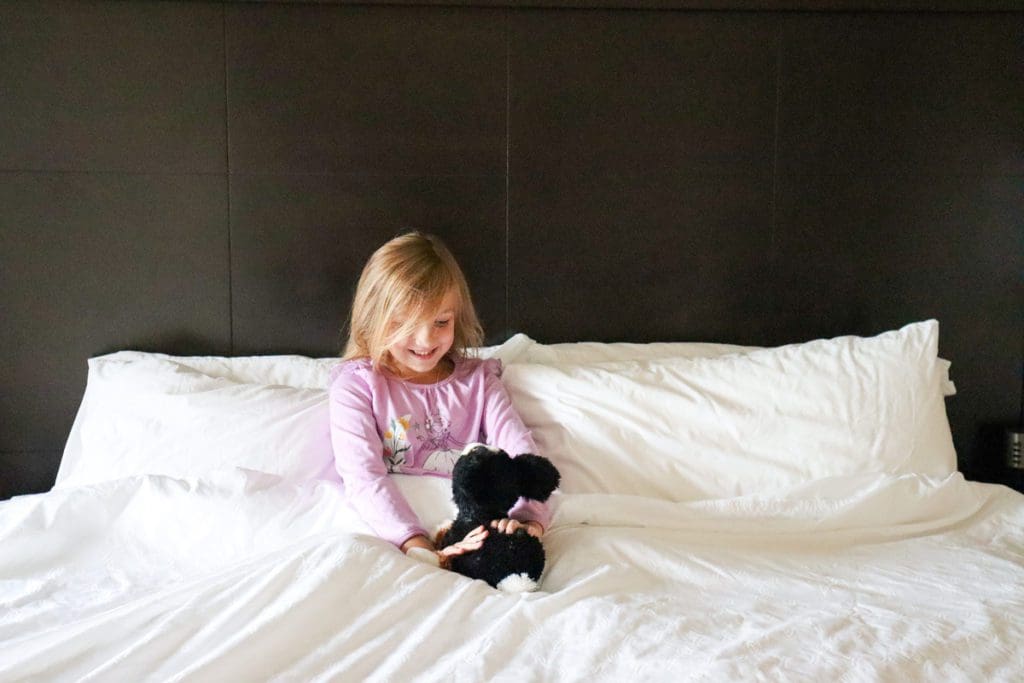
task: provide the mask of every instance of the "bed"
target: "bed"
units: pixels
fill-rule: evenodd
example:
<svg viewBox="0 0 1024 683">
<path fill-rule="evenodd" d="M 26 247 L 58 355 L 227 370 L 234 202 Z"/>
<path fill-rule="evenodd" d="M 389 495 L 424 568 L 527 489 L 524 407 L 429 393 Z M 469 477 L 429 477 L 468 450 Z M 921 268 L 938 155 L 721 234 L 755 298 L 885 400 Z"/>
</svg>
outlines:
<svg viewBox="0 0 1024 683">
<path fill-rule="evenodd" d="M 521 333 L 476 353 L 503 360 L 505 385 L 543 452 L 562 470 L 562 486 L 552 499 L 554 522 L 545 537 L 547 567 L 538 593 L 510 594 L 408 558 L 370 534 L 350 510 L 331 463 L 325 382 L 335 359 L 298 356 L 213 357 L 123 351 L 91 358 L 87 385 L 53 490 L 0 502 L 0 680 L 595 681 L 654 680 L 1012 681 L 1024 671 L 1024 496 L 1004 486 L 967 481 L 958 471 L 944 403 L 955 398 L 955 368 L 938 356 L 939 323 L 927 319 L 871 337 L 844 336 L 773 347 L 680 343 L 539 343 Z M 427 526 L 452 515 L 448 479 L 394 475 Z"/>
</svg>

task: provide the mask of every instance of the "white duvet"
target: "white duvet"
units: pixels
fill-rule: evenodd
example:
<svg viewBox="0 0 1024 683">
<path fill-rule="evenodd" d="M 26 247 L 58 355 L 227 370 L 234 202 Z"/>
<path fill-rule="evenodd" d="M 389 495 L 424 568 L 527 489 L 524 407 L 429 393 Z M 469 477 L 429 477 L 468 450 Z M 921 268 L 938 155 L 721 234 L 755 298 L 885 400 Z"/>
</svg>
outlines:
<svg viewBox="0 0 1024 683">
<path fill-rule="evenodd" d="M 379 681 L 1018 681 L 1024 676 L 1024 497 L 1004 487 L 966 482 L 959 476 L 863 475 L 825 479 L 777 493 L 684 503 L 615 494 L 564 494 L 554 499 L 555 521 L 545 540 L 549 561 L 540 592 L 514 596 L 407 558 L 392 547 L 360 531 L 336 483 L 291 484 L 273 476 L 238 470 L 191 480 L 142 475 L 0 502 L 0 680 Z"/>
</svg>

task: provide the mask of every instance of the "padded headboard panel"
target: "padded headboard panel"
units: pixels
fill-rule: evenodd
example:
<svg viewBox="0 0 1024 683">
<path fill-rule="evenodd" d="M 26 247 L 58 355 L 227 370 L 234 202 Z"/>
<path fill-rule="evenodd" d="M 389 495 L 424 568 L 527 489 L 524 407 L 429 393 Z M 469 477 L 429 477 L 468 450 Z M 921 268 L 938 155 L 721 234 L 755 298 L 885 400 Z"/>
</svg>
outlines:
<svg viewBox="0 0 1024 683">
<path fill-rule="evenodd" d="M 531 2 L 74 2 L 28 0 L 0 3 L 0 497 L 49 489 L 85 382 L 87 357 L 124 348 L 191 354 L 337 353 L 341 327 L 359 268 L 376 245 L 409 227 L 439 233 L 451 246 L 467 270 L 491 342 L 520 330 L 541 341 L 696 340 L 771 345 L 843 334 L 874 334 L 914 320 L 937 317 L 959 394 L 947 403 L 962 467 L 971 477 L 992 478 L 998 459 L 988 436 L 1019 413 L 1024 329 L 1024 42 L 1024 14 L 1011 2 Z"/>
</svg>

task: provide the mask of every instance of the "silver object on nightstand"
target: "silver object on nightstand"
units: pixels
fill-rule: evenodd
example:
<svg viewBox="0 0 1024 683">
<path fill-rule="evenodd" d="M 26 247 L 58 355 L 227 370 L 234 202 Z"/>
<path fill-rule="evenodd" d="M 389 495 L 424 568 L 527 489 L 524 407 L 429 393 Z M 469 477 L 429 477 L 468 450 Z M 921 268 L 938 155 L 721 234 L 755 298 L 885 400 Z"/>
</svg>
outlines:
<svg viewBox="0 0 1024 683">
<path fill-rule="evenodd" d="M 1024 469 L 1024 432 L 1010 429 L 1006 431 L 1005 458 L 1005 463 L 1007 467 L 1014 469 Z"/>
</svg>

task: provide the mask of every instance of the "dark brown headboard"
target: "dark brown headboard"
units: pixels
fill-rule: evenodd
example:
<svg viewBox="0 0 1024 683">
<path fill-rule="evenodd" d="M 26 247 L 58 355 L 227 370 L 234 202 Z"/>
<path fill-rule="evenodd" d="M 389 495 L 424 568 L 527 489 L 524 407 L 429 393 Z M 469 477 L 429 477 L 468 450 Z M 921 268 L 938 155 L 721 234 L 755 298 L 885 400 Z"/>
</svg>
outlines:
<svg viewBox="0 0 1024 683">
<path fill-rule="evenodd" d="M 87 357 L 127 347 L 181 354 L 334 354 L 356 275 L 371 250 L 387 238 L 411 226 L 438 233 L 452 246 L 468 272 L 491 342 L 520 330 L 540 341 L 697 340 L 769 345 L 843 334 L 872 334 L 932 316 L 941 322 L 941 355 L 951 360 L 959 395 L 947 403 L 963 471 L 975 478 L 998 479 L 998 428 L 1019 414 L 1024 350 L 1024 14 L 1015 2 L 657 2 L 261 2 L 61 2 L 28 0 L 0 6 L 0 497 L 49 489 L 85 382 Z"/>
</svg>

